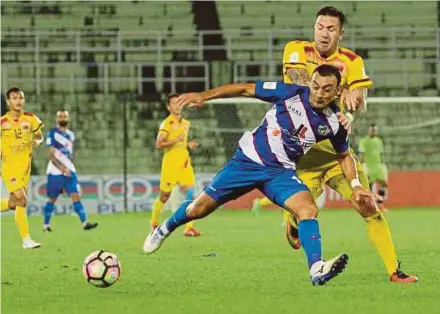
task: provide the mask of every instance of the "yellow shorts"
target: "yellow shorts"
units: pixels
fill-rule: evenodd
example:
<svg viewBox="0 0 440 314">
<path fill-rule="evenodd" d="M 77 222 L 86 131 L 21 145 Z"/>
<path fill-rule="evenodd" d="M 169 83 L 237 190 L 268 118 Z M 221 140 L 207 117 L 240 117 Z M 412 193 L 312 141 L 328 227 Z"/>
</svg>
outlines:
<svg viewBox="0 0 440 314">
<path fill-rule="evenodd" d="M 318 151 L 313 151 L 306 154 L 301 161 L 298 167 L 297 173 L 299 177 L 308 188 L 315 199 L 321 195 L 323 191 L 323 185 L 324 183 L 343 196 L 346 200 L 350 200 L 353 191 L 350 184 L 346 179 L 339 164 L 339 162 L 334 154 Z M 360 181 L 362 185 L 365 189 L 369 189 L 368 179 L 361 164 L 356 157 L 356 165 Z M 320 164 L 317 160 L 321 160 Z M 355 156 L 353 151 L 352 150 L 353 156 Z"/>
<path fill-rule="evenodd" d="M 2 179 L 6 187 L 6 189 L 9 194 L 22 188 L 27 189 L 30 178 L 30 165 L 27 169 L 20 171 L 14 166 L 9 166 L 2 163 Z"/>
<path fill-rule="evenodd" d="M 189 160 L 182 168 L 177 168 L 172 166 L 162 165 L 161 177 L 160 182 L 160 190 L 166 193 L 171 192 L 176 185 L 185 186 L 191 187 L 195 185 L 195 177 L 193 168 Z"/>
</svg>

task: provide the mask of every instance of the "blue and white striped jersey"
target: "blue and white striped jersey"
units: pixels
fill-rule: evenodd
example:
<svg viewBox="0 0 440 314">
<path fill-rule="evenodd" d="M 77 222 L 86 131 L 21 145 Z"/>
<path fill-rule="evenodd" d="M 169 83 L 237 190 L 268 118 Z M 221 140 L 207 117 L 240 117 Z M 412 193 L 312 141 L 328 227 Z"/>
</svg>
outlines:
<svg viewBox="0 0 440 314">
<path fill-rule="evenodd" d="M 54 147 L 55 151 L 55 156 L 64 166 L 68 168 L 71 172 L 76 173 L 76 170 L 72 160 L 73 147 L 73 143 L 75 139 L 74 133 L 70 130 L 63 131 L 56 127 L 54 127 L 48 132 L 46 140 L 46 146 Z M 61 175 L 62 173 L 50 160 L 47 169 L 47 174 L 56 175 Z"/>
<path fill-rule="evenodd" d="M 267 113 L 260 126 L 250 132 L 246 132 L 239 141 L 239 146 L 245 155 L 259 164 L 271 167 L 280 167 L 295 169 L 299 160 L 315 143 L 329 139 L 338 153 L 345 152 L 348 148 L 348 139 L 347 132 L 339 122 L 336 115 L 341 109 L 334 103 L 324 110 L 314 109 L 309 101 L 310 89 L 306 87 L 278 82 L 268 82 L 256 81 L 255 97 L 275 105 Z"/>
</svg>

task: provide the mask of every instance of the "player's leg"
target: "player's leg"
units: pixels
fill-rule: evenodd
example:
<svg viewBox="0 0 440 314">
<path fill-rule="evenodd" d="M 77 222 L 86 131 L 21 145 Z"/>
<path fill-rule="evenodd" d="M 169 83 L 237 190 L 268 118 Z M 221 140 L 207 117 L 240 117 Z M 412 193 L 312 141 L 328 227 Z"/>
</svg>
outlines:
<svg viewBox="0 0 440 314">
<path fill-rule="evenodd" d="M 371 241 L 381 256 L 386 269 L 392 281 L 417 281 L 416 277 L 409 276 L 402 272 L 399 267 L 393 242 L 388 224 L 385 218 L 377 209 L 375 202 L 362 200 L 356 201 L 352 196 L 352 189 L 349 183 L 345 178 L 339 165 L 326 174 L 327 184 L 346 199 L 351 201 L 359 213 L 365 220 L 368 235 Z M 357 167 L 361 183 L 365 189 L 369 189 L 368 180 L 361 166 L 357 161 Z"/>
<path fill-rule="evenodd" d="M 193 167 L 189 161 L 186 168 L 182 172 L 180 183 L 184 192 L 186 193 L 186 200 L 193 200 L 195 191 L 195 177 Z M 194 228 L 194 223 L 195 222 L 191 221 L 185 224 L 184 236 L 192 237 L 196 237 L 202 235 L 199 231 Z"/>
<path fill-rule="evenodd" d="M 276 176 L 271 180 L 265 183 L 260 190 L 271 199 L 275 203 L 283 207 L 298 219 L 298 227 L 299 237 L 305 252 L 310 272 L 310 275 L 313 285 L 320 285 L 324 284 L 343 271 L 348 261 L 348 256 L 345 254 L 340 254 L 335 258 L 327 262 L 323 261 L 322 257 L 321 236 L 319 230 L 319 224 L 316 218 L 318 210 L 311 194 L 308 189 L 296 176 L 295 172 L 291 170 L 284 170 L 284 172 Z"/>
<path fill-rule="evenodd" d="M 313 198 L 316 199 L 323 193 L 322 171 L 320 170 L 311 170 L 307 171 L 303 170 L 304 171 L 298 171 L 298 176 L 302 182 L 306 185 L 311 193 Z M 285 234 L 289 244 L 292 248 L 297 249 L 301 248 L 301 243 L 299 239 L 298 234 L 297 218 L 293 215 L 289 215 L 289 223 L 286 224 L 286 229 Z"/>
<path fill-rule="evenodd" d="M 28 249 L 39 248 L 41 244 L 31 239 L 30 236 L 26 210 L 27 202 L 27 198 L 25 189 L 23 187 L 13 192 L 12 191 L 11 195 L 14 199 L 15 205 L 15 220 L 19 230 L 20 235 L 22 239 L 24 249 Z"/>
<path fill-rule="evenodd" d="M 235 158 L 231 159 L 215 177 L 210 184 L 194 201 L 188 200 L 184 201 L 171 217 L 151 232 L 147 237 L 144 243 L 143 250 L 147 253 L 152 253 L 160 247 L 167 236 L 173 232 L 176 228 L 193 220 L 202 218 L 208 215 L 221 205 L 246 193 L 254 189 L 259 181 L 269 178 L 268 174 L 264 172 L 267 168 L 252 161 L 241 153 L 237 153 Z"/>
<path fill-rule="evenodd" d="M 383 197 L 383 201 L 378 201 L 379 209 L 383 212 L 387 212 L 388 208 L 384 205 L 384 203 L 388 197 L 388 172 L 387 168 L 385 164 L 382 164 L 378 165 L 376 182 L 379 184 L 378 194 Z"/>
<path fill-rule="evenodd" d="M 10 210 L 14 210 L 15 208 L 15 202 L 14 204 L 12 197 L 8 198 L 1 199 L 1 212 L 5 212 Z"/>
<path fill-rule="evenodd" d="M 159 225 L 160 219 L 161 214 L 163 210 L 165 204 L 168 200 L 174 187 L 177 185 L 178 179 L 178 169 L 170 169 L 169 165 L 168 167 L 167 167 L 162 164 L 162 168 L 160 182 L 160 192 L 159 197 L 155 199 L 153 203 L 153 207 L 151 216 L 150 221 L 151 230 L 153 230 Z"/>
<path fill-rule="evenodd" d="M 99 224 L 95 222 L 89 222 L 87 219 L 87 214 L 81 200 L 79 192 L 79 186 L 77 177 L 75 173 L 71 173 L 71 175 L 65 178 L 64 185 L 63 187 L 67 194 L 71 197 L 73 208 L 80 220 L 82 224 L 83 230 L 90 230 L 96 228 Z"/>
<path fill-rule="evenodd" d="M 43 210 L 44 212 L 44 222 L 43 231 L 51 232 L 52 228 L 50 224 L 51 218 L 55 209 L 55 203 L 58 197 L 62 192 L 64 181 L 64 175 L 50 175 L 50 173 L 47 177 L 46 190 L 46 194 L 48 198 Z"/>
</svg>

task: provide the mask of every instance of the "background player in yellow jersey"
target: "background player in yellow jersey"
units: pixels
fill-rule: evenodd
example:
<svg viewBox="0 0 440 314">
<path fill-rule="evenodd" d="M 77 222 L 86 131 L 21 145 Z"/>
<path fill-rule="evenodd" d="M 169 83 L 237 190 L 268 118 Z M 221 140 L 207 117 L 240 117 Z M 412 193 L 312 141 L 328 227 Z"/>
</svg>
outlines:
<svg viewBox="0 0 440 314">
<path fill-rule="evenodd" d="M 377 135 L 378 129 L 375 124 L 371 124 L 367 135 L 361 139 L 358 146 L 359 158 L 366 172 L 371 188 L 374 183 L 379 184 L 378 194 L 384 199 L 386 198 L 388 185 L 388 171 L 383 159 L 384 148 L 382 139 Z M 382 202 L 379 202 L 379 208 L 382 212 L 386 212 L 387 209 Z"/>
<path fill-rule="evenodd" d="M 156 228 L 159 224 L 159 219 L 164 205 L 169 198 L 172 190 L 178 185 L 183 189 L 186 194 L 186 199 L 194 199 L 195 177 L 188 149 L 194 150 L 200 145 L 194 141 L 188 142 L 188 134 L 190 126 L 190 122 L 181 116 L 181 109 L 177 103 L 178 94 L 169 94 L 167 101 L 167 108 L 170 114 L 160 125 L 159 132 L 156 142 L 156 148 L 164 151 L 161 170 L 160 189 L 160 195 L 155 201 L 153 205 L 153 210 L 150 223 L 152 229 Z M 189 222 L 185 226 L 184 236 L 200 236 L 201 234 L 193 227 L 193 222 Z"/>
<path fill-rule="evenodd" d="M 338 68 L 343 76 L 341 84 L 343 90 L 340 96 L 340 105 L 349 111 L 345 114 L 351 119 L 345 119 L 342 123 L 347 129 L 351 128 L 351 124 L 354 115 L 364 112 L 366 107 L 368 88 L 372 87 L 372 82 L 366 74 L 362 58 L 352 51 L 338 46 L 344 35 L 345 14 L 335 7 L 327 6 L 318 11 L 314 27 L 314 41 L 291 41 L 285 47 L 283 58 L 283 68 L 284 82 L 310 86 L 311 89 L 315 88 L 310 83 L 310 77 L 316 67 L 322 64 L 329 64 Z M 343 175 L 342 169 L 339 165 L 336 154 L 329 141 L 324 141 L 313 146 L 310 150 L 300 161 L 297 172 L 301 180 L 307 185 L 315 199 L 323 192 L 323 184 L 326 184 L 339 193 L 346 199 L 351 201 L 361 216 L 365 219 L 368 235 L 382 258 L 391 281 L 398 282 L 404 281 L 413 282 L 417 281 L 416 277 L 406 275 L 399 268 L 397 259 L 389 228 L 384 216 L 378 211 L 375 203 L 355 200 L 352 195 L 353 191 L 352 187 L 361 184 L 364 188 L 369 189 L 368 180 L 360 163 L 356 161 L 360 182 L 348 182 Z M 300 246 L 295 220 L 292 216 L 286 228 L 286 236 L 291 246 L 297 250 Z M 264 199 L 259 202 L 260 206 L 268 204 L 268 200 Z"/>
<path fill-rule="evenodd" d="M 9 111 L 1 117 L 1 146 L 2 168 L 2 176 L 3 182 L 9 195 L 9 199 L 1 199 L 1 211 L 15 210 L 15 218 L 23 244 L 24 249 L 39 248 L 40 244 L 30 238 L 26 211 L 27 199 L 26 193 L 31 171 L 31 160 L 34 147 L 40 145 L 43 140 L 42 129 L 43 125 L 39 118 L 32 114 L 24 111 L 24 106 L 25 100 L 23 91 L 17 87 L 13 87 L 6 92 L 6 99 Z"/>
</svg>

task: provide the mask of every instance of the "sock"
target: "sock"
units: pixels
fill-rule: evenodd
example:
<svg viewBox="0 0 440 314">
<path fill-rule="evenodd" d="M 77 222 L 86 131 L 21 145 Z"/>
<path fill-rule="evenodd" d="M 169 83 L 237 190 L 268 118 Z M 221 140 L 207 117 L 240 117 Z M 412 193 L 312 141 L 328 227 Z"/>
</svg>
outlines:
<svg viewBox="0 0 440 314">
<path fill-rule="evenodd" d="M 299 237 L 303 248 L 306 253 L 309 269 L 314 263 L 322 260 L 322 256 L 321 237 L 319 231 L 319 225 L 317 219 L 308 219 L 306 220 L 302 220 L 298 223 Z"/>
<path fill-rule="evenodd" d="M 283 221 L 288 222 L 289 220 L 290 213 L 288 211 L 284 210 L 282 212 L 282 217 Z"/>
<path fill-rule="evenodd" d="M 54 204 L 50 202 L 47 202 L 44 207 L 44 223 L 45 225 L 49 225 L 50 224 L 50 220 L 53 213 L 55 209 L 55 208 Z"/>
<path fill-rule="evenodd" d="M 27 217 L 26 208 L 21 206 L 17 205 L 15 209 L 15 220 L 19 230 L 20 235 L 22 239 L 29 237 L 29 230 Z"/>
<path fill-rule="evenodd" d="M 386 220 L 384 216 L 380 213 L 377 213 L 369 217 L 365 218 L 367 230 L 370 239 L 377 250 L 381 256 L 384 263 L 387 271 L 390 276 L 397 270 L 398 264 L 395 249 L 393 244 L 390 230 Z"/>
<path fill-rule="evenodd" d="M 86 213 L 82 204 L 81 201 L 80 201 L 73 203 L 73 207 L 74 211 L 78 214 L 79 217 L 81 222 L 83 223 L 87 220 Z"/>
<path fill-rule="evenodd" d="M 150 224 L 154 225 L 158 225 L 159 223 L 159 219 L 161 215 L 164 205 L 158 197 L 154 202 L 153 205 L 152 216 L 151 214 Z"/>
<path fill-rule="evenodd" d="M 186 196 L 186 200 L 192 200 L 194 199 L 195 189 L 193 188 L 189 188 L 187 191 Z"/>
<path fill-rule="evenodd" d="M 9 205 L 9 199 L 1 199 L 1 209 L 2 213 L 4 211 L 8 211 L 10 210 Z"/>
<path fill-rule="evenodd" d="M 264 207 L 269 205 L 273 204 L 270 200 L 270 199 L 266 197 L 262 199 L 261 198 L 259 202 L 260 206 Z"/>
<path fill-rule="evenodd" d="M 386 200 L 387 196 L 387 188 L 385 188 L 381 187 L 380 189 L 379 187 L 378 194 L 379 195 L 385 200 Z M 382 203 L 382 201 L 378 201 L 378 203 Z"/>
<path fill-rule="evenodd" d="M 194 221 L 191 221 L 185 224 L 185 230 L 188 230 L 194 227 Z"/>
<path fill-rule="evenodd" d="M 181 205 L 169 219 L 165 222 L 166 228 L 167 229 L 169 233 L 173 232 L 176 228 L 190 221 L 190 220 L 186 215 L 186 210 L 188 206 L 193 201 L 189 200 L 185 200 Z"/>
</svg>

